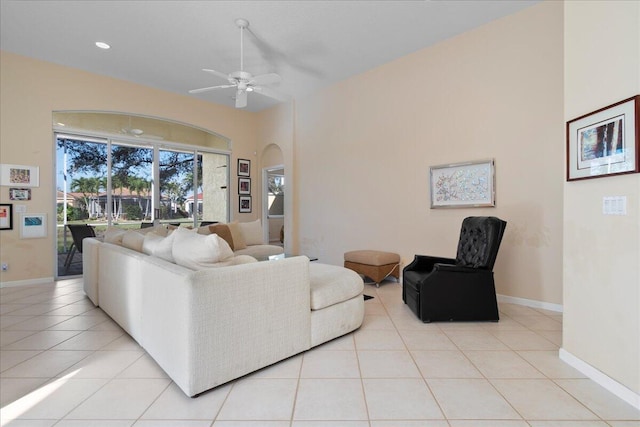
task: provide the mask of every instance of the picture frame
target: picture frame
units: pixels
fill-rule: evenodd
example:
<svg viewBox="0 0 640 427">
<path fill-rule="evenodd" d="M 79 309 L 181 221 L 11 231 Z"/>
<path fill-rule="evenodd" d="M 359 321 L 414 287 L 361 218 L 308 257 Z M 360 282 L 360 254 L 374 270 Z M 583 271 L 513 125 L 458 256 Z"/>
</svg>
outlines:
<svg viewBox="0 0 640 427">
<path fill-rule="evenodd" d="M 31 200 L 31 189 L 29 188 L 10 188 L 9 191 L 9 199 L 12 200 L 24 201 Z"/>
<path fill-rule="evenodd" d="M 239 196 L 239 212 L 242 213 L 251 213 L 252 211 L 252 203 L 251 196 Z"/>
<path fill-rule="evenodd" d="M 251 193 L 251 179 L 249 178 L 238 178 L 238 194 L 245 195 L 250 195 Z"/>
<path fill-rule="evenodd" d="M 569 121 L 566 124 L 566 181 L 572 181 L 640 172 L 640 94 L 615 103 Z"/>
<path fill-rule="evenodd" d="M 441 165 L 430 166 L 430 179 L 431 209 L 444 208 L 495 207 L 495 164 L 493 159 L 483 160 Z"/>
<path fill-rule="evenodd" d="M 7 164 L 0 164 L 0 185 L 5 186 L 37 187 L 39 186 L 39 167 L 35 166 Z"/>
<path fill-rule="evenodd" d="M 22 239 L 43 238 L 47 236 L 47 214 L 41 213 L 34 214 L 23 214 L 21 218 L 20 226 L 20 238 Z"/>
<path fill-rule="evenodd" d="M 237 172 L 238 176 L 244 176 L 249 177 L 250 175 L 250 167 L 251 161 L 247 159 L 238 159 Z"/>
<path fill-rule="evenodd" d="M 13 204 L 0 204 L 0 230 L 13 230 Z"/>
</svg>

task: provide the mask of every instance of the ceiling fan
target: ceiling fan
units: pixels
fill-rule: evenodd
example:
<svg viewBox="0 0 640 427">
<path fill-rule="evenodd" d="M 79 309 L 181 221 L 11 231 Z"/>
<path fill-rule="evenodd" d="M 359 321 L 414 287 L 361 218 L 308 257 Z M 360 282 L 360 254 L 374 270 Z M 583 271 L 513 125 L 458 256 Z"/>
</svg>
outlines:
<svg viewBox="0 0 640 427">
<path fill-rule="evenodd" d="M 230 83 L 228 84 L 189 90 L 189 93 L 195 94 L 213 90 L 236 87 L 235 108 L 244 108 L 247 104 L 247 96 L 248 92 L 255 92 L 280 101 L 286 101 L 287 99 L 284 95 L 264 86 L 281 82 L 279 74 L 271 73 L 254 76 L 251 73 L 244 71 L 243 54 L 243 31 L 248 28 L 249 22 L 244 19 L 236 19 L 235 24 L 240 28 L 240 71 L 233 72 L 228 75 L 218 71 L 210 69 L 202 69 L 204 71 L 225 79 Z"/>
</svg>

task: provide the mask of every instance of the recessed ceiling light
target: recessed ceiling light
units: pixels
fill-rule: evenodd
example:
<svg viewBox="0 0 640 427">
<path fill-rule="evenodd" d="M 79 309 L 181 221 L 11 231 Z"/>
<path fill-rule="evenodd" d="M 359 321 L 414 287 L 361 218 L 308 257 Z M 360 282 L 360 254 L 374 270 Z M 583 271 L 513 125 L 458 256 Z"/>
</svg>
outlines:
<svg viewBox="0 0 640 427">
<path fill-rule="evenodd" d="M 108 44 L 104 42 L 96 42 L 95 44 L 98 48 L 105 49 L 110 49 L 111 46 Z"/>
</svg>

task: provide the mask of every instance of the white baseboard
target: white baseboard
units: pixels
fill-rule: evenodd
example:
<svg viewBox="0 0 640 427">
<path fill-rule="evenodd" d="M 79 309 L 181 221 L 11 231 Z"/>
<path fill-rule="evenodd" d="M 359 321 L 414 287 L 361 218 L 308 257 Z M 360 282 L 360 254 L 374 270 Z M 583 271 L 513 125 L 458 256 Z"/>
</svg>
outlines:
<svg viewBox="0 0 640 427">
<path fill-rule="evenodd" d="M 54 283 L 54 277 L 45 277 L 43 278 L 31 279 L 14 281 L 0 282 L 0 288 L 19 286 L 34 285 L 49 283 Z"/>
<path fill-rule="evenodd" d="M 561 360 L 573 367 L 604 388 L 618 397 L 631 405 L 640 411 L 640 395 L 631 390 L 582 360 L 562 348 L 559 351 L 559 356 Z"/>
<path fill-rule="evenodd" d="M 509 296 L 498 294 L 497 297 L 498 302 L 502 302 L 516 304 L 536 308 L 544 309 L 548 310 L 563 313 L 563 306 L 559 304 L 550 303 L 541 301 L 533 300 L 522 298 Z"/>
</svg>

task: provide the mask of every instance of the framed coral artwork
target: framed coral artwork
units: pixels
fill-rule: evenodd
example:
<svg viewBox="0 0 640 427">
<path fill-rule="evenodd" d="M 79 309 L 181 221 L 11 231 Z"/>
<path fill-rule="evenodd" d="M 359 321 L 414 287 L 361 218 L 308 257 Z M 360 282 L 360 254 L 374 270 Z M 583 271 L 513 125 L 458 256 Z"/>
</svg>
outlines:
<svg viewBox="0 0 640 427">
<path fill-rule="evenodd" d="M 434 166 L 430 167 L 431 208 L 491 207 L 495 206 L 495 174 L 494 159 L 474 161 Z"/>
</svg>

